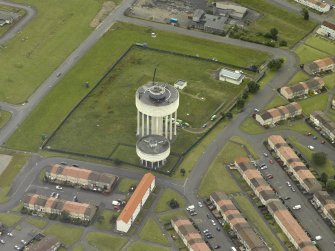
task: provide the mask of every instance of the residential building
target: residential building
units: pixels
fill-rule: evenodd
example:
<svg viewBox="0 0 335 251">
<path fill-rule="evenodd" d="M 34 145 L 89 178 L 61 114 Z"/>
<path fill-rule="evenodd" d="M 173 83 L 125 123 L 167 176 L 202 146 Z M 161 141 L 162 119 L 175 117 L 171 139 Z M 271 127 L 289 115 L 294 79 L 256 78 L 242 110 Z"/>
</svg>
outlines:
<svg viewBox="0 0 335 251">
<path fill-rule="evenodd" d="M 297 250 L 304 251 L 316 251 L 318 250 L 307 235 L 306 233 L 296 220 L 288 210 L 284 204 L 280 200 L 276 200 L 269 203 L 267 207 L 269 212 L 274 218 L 276 222 Z"/>
<path fill-rule="evenodd" d="M 244 246 L 246 250 L 259 251 L 264 251 L 269 250 L 259 236 L 249 224 L 240 212 L 226 194 L 221 192 L 215 192 L 210 195 L 210 199 L 224 219 L 236 233 L 239 239 Z"/>
<path fill-rule="evenodd" d="M 110 192 L 113 186 L 119 178 L 111 174 L 105 173 L 101 173 L 93 171 L 88 169 L 80 168 L 72 166 L 66 166 L 55 164 L 54 166 L 48 167 L 45 176 L 48 180 L 50 182 L 58 184 L 62 184 L 65 183 L 74 186 L 80 186 L 86 189 L 97 191 L 101 191 Z"/>
<path fill-rule="evenodd" d="M 297 2 L 303 5 L 312 9 L 314 9 L 318 11 L 318 12 L 325 13 L 329 11 L 330 11 L 331 6 L 328 3 L 323 0 L 294 0 Z"/>
<path fill-rule="evenodd" d="M 227 17 L 223 16 L 214 16 L 216 15 L 205 14 L 204 31 L 210 33 L 219 34 L 223 34 L 224 32 L 225 25 L 228 19 Z"/>
<path fill-rule="evenodd" d="M 289 146 L 282 136 L 278 135 L 273 135 L 268 138 L 268 143 L 269 145 L 288 168 L 289 172 L 291 172 L 294 176 L 299 182 L 302 187 L 308 192 L 313 193 L 322 190 L 322 187 L 318 181 L 296 154 L 294 150 Z"/>
<path fill-rule="evenodd" d="M 44 213 L 61 215 L 63 212 L 67 212 L 70 218 L 77 219 L 84 221 L 90 222 L 96 213 L 97 207 L 93 205 L 86 203 L 81 203 L 72 201 L 68 201 L 57 199 L 53 197 L 46 197 L 41 195 L 35 194 L 29 194 L 24 198 L 24 202 L 23 206 L 27 209 L 32 211 L 36 211 L 39 213 Z"/>
<path fill-rule="evenodd" d="M 331 120 L 321 111 L 316 111 L 311 114 L 310 115 L 310 121 L 316 126 L 320 127 L 322 132 L 332 141 L 335 141 L 335 123 Z"/>
<path fill-rule="evenodd" d="M 154 189 L 155 187 L 155 176 L 150 173 L 146 173 L 143 177 L 130 198 L 126 205 L 117 219 L 116 226 L 116 230 L 122 232 L 128 232 L 128 231 L 133 223 L 140 212 L 143 206 Z"/>
<path fill-rule="evenodd" d="M 25 250 L 34 251 L 56 251 L 61 247 L 61 243 L 53 236 L 47 236 L 38 241 L 34 242 L 28 246 Z"/>
<path fill-rule="evenodd" d="M 315 251 L 317 250 L 313 243 L 299 224 L 279 199 L 274 192 L 270 186 L 261 176 L 259 172 L 252 164 L 248 158 L 244 157 L 240 157 L 235 160 L 235 164 L 238 170 L 249 185 L 261 201 L 267 208 L 268 210 L 282 230 L 295 247 L 297 250 L 310 251 Z M 265 191 L 266 193 L 262 192 Z"/>
<path fill-rule="evenodd" d="M 222 15 L 229 15 L 229 17 L 234 19 L 241 20 L 247 13 L 247 11 L 248 9 L 244 7 L 231 2 L 223 1 L 225 2 L 217 2 L 215 3 L 216 11 L 217 12 Z"/>
<path fill-rule="evenodd" d="M 256 115 L 255 119 L 263 126 L 267 126 L 274 125 L 280 121 L 290 119 L 288 118 L 293 118 L 302 114 L 302 110 L 301 105 L 295 102 L 292 102 L 292 103 L 267 110 L 264 112 L 260 114 L 256 114 Z"/>
<path fill-rule="evenodd" d="M 222 68 L 219 73 L 219 80 L 221 81 L 225 81 L 236 85 L 240 85 L 245 77 L 245 75 L 240 71 L 234 71 L 224 68 Z"/>
<path fill-rule="evenodd" d="M 335 67 L 335 56 L 331 56 L 333 57 L 329 57 L 321 59 L 316 60 L 311 63 L 307 64 L 304 64 L 304 69 L 307 73 L 312 75 L 323 72 L 328 71 L 333 71 Z"/>
<path fill-rule="evenodd" d="M 241 175 L 257 196 L 261 201 L 263 205 L 267 205 L 270 201 L 279 199 L 275 192 L 272 188 L 266 181 L 263 177 L 261 173 L 255 168 L 247 157 L 240 157 L 235 160 L 235 165 L 237 169 L 240 173 Z"/>
<path fill-rule="evenodd" d="M 190 251 L 209 251 L 211 250 L 202 238 L 201 234 L 198 231 L 193 225 L 191 221 L 185 217 L 178 216 L 171 219 L 171 224 L 184 243 Z"/>
<path fill-rule="evenodd" d="M 327 21 L 323 21 L 320 27 L 316 32 L 316 33 L 320 35 L 331 39 L 335 39 L 335 24 L 331 23 Z"/>
<path fill-rule="evenodd" d="M 292 86 L 285 86 L 281 88 L 280 89 L 280 93 L 287 99 L 291 99 L 305 95 L 312 91 L 317 91 L 321 89 L 325 84 L 324 80 L 318 76 L 307 81 L 301 82 Z"/>
<path fill-rule="evenodd" d="M 319 191 L 314 194 L 313 199 L 317 206 L 321 209 L 323 214 L 328 218 L 333 226 L 335 226 L 335 203 L 334 199 L 330 196 L 328 192 L 324 191 Z"/>
</svg>

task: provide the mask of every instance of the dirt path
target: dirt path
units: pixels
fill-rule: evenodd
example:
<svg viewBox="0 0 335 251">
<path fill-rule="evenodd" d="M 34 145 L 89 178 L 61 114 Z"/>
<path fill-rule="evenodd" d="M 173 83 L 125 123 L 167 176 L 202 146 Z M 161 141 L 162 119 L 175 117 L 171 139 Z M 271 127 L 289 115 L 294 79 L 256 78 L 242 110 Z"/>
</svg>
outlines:
<svg viewBox="0 0 335 251">
<path fill-rule="evenodd" d="M 90 27 L 95 28 L 106 18 L 115 7 L 115 3 L 112 1 L 108 1 L 104 2 L 101 9 L 100 10 L 91 22 L 90 25 Z"/>
</svg>

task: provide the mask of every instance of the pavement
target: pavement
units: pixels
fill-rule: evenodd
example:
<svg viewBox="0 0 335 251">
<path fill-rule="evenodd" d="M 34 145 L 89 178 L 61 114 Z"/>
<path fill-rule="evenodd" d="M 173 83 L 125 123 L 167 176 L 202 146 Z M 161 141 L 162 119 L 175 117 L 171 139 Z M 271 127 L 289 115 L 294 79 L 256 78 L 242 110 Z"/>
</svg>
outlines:
<svg viewBox="0 0 335 251">
<path fill-rule="evenodd" d="M 197 193 L 201 181 L 211 163 L 232 135 L 237 135 L 248 140 L 260 155 L 264 150 L 261 142 L 274 131 L 269 130 L 266 134 L 252 136 L 240 131 L 238 126 L 253 113 L 254 108 L 263 108 L 276 94 L 276 89 L 289 81 L 299 69 L 298 67 L 299 61 L 296 55 L 292 51 L 269 47 L 244 41 L 214 35 L 193 30 L 184 29 L 168 25 L 130 18 L 123 15 L 124 11 L 130 6 L 134 0 L 124 0 L 81 44 L 77 49 L 73 51 L 63 63 L 47 78 L 27 101 L 19 106 L 12 105 L 0 102 L 0 108 L 12 112 L 12 118 L 0 132 L 0 144 L 3 144 L 43 98 L 78 61 L 101 37 L 115 22 L 120 21 L 154 28 L 159 34 L 159 30 L 168 31 L 194 37 L 258 50 L 269 53 L 274 57 L 286 58 L 285 63 L 265 87 L 261 89 L 247 105 L 242 113 L 237 114 L 234 118 L 216 137 L 208 146 L 198 160 L 184 183 L 160 176 L 157 177 L 157 185 L 164 187 L 169 187 L 184 195 L 189 204 L 198 205 L 199 199 Z M 53 188 L 46 185 L 41 185 L 37 179 L 39 173 L 45 166 L 65 161 L 99 171 L 110 172 L 121 177 L 126 177 L 138 179 L 142 178 L 142 173 L 131 169 L 126 169 L 61 158 L 44 158 L 34 153 L 30 160 L 17 176 L 9 193 L 11 199 L 6 203 L 0 205 L 0 211 L 6 211 L 15 206 L 21 199 L 27 190 L 43 191 L 47 194 L 51 192 Z M 283 195 L 290 194 L 292 198 L 288 205 L 292 206 L 293 201 L 303 205 L 303 209 L 293 213 L 301 221 L 304 227 L 313 235 L 321 232 L 324 238 L 319 244 L 323 250 L 332 250 L 335 237 L 306 199 L 304 195 L 298 190 L 293 194 L 285 187 L 285 182 L 288 178 L 281 168 L 269 168 L 274 175 L 273 185 L 282 191 Z M 214 227 L 207 219 L 208 210 L 204 207 L 197 209 L 199 219 L 198 223 L 200 228 L 209 228 L 215 236 L 215 242 L 222 246 L 222 250 L 228 250 L 232 244 L 228 237 L 223 232 L 217 232 Z M 16 26 L 0 40 L 0 45 L 12 38 L 36 13 L 33 8 L 0 0 L 0 3 L 18 7 L 26 8 L 28 14 L 18 23 L 22 26 Z M 322 145 L 303 135 L 290 131 L 281 131 L 280 134 L 286 136 L 295 136 L 302 144 L 313 144 L 319 149 L 326 152 L 331 160 L 335 160 L 333 148 L 327 144 Z M 276 4 L 290 11 L 300 11 L 301 7 L 285 1 L 270 0 Z M 325 15 L 320 16 L 310 12 L 311 18 L 321 22 L 329 17 Z M 66 190 L 62 196 L 72 196 L 73 191 Z"/>
</svg>

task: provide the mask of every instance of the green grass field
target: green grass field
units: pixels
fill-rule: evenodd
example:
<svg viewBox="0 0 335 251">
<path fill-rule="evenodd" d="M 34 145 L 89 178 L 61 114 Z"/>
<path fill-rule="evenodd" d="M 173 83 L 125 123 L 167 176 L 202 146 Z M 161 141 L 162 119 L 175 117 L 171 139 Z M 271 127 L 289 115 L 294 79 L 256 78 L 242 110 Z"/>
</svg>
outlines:
<svg viewBox="0 0 335 251">
<path fill-rule="evenodd" d="M 0 202 L 4 202 L 8 200 L 7 194 L 10 189 L 10 187 L 15 177 L 25 164 L 28 160 L 29 156 L 22 154 L 17 154 L 14 154 L 9 164 L 0 177 Z"/>
<path fill-rule="evenodd" d="M 7 111 L 1 110 L 0 111 L 0 128 L 1 128 L 8 122 L 11 117 L 11 113 Z"/>
<path fill-rule="evenodd" d="M 233 162 L 236 157 L 247 156 L 247 155 L 243 148 L 236 144 L 228 142 L 217 156 L 210 166 L 203 178 L 200 185 L 198 193 L 202 197 L 208 197 L 212 193 L 216 191 L 222 191 L 226 193 L 230 193 L 239 192 L 240 190 L 239 186 L 231 176 L 225 166 L 227 164 Z"/>
<path fill-rule="evenodd" d="M 169 188 L 168 188 L 164 190 L 160 197 L 155 209 L 153 210 L 156 212 L 163 212 L 171 210 L 169 203 L 171 200 L 172 199 L 176 200 L 179 204 L 180 209 L 181 208 L 185 207 L 185 199 L 180 194 Z"/>
<path fill-rule="evenodd" d="M 0 222 L 5 225 L 9 227 L 13 226 L 14 225 L 21 220 L 22 217 L 18 215 L 14 214 L 4 213 L 0 213 Z"/>
<path fill-rule="evenodd" d="M 137 185 L 139 182 L 140 181 L 128 178 L 122 178 L 118 185 L 118 189 L 120 192 L 124 192 L 124 193 L 128 192 L 129 188 L 133 185 Z"/>
<path fill-rule="evenodd" d="M 80 238 L 83 233 L 84 229 L 80 227 L 71 226 L 62 224 L 53 224 L 46 227 L 48 228 L 43 231 L 44 234 L 49 235 L 53 235 L 56 237 L 64 244 L 68 247 L 71 246 L 77 242 Z"/>
<path fill-rule="evenodd" d="M 149 251 L 167 251 L 171 249 L 154 246 L 151 246 L 142 242 L 138 241 L 134 241 L 127 249 L 127 251 L 144 251 L 142 250 Z"/>
<path fill-rule="evenodd" d="M 178 209 L 174 210 L 171 210 L 167 212 L 160 214 L 159 218 L 159 222 L 164 225 L 164 224 L 169 223 L 172 218 L 178 216 L 183 216 L 187 217 L 185 209 Z"/>
<path fill-rule="evenodd" d="M 305 41 L 305 44 L 316 49 L 321 51 L 330 55 L 334 55 L 335 53 L 335 42 L 329 39 L 316 35 L 309 38 Z"/>
<path fill-rule="evenodd" d="M 126 238 L 113 236 L 105 233 L 93 232 L 89 232 L 86 236 L 87 243 L 96 248 L 100 251 L 119 251 L 126 244 L 127 240 Z"/>
<path fill-rule="evenodd" d="M 116 215 L 120 214 L 115 211 L 104 209 L 101 215 L 103 216 L 103 220 L 102 222 L 98 222 L 98 219 L 94 225 L 99 229 L 106 230 L 111 230 L 112 228 L 112 223 L 111 225 L 110 221 L 114 215 Z"/>
<path fill-rule="evenodd" d="M 88 35 L 93 30 L 88 26 L 100 8 L 101 1 L 97 0 L 80 1 L 82 0 L 63 1 L 60 5 L 59 1 L 51 0 L 46 0 L 42 1 L 38 0 L 19 1 L 37 8 L 38 15 L 20 32 L 10 41 L 4 46 L 0 48 L 1 57 L 0 62 L 1 67 L 0 70 L 0 100 L 12 103 L 20 103 L 26 100 L 36 89 L 65 59 Z"/>
<path fill-rule="evenodd" d="M 311 47 L 303 44 L 304 45 L 300 45 L 295 51 L 295 52 L 298 56 L 301 64 L 308 63 L 309 63 L 317 59 L 325 58 L 325 57 L 329 56 L 329 55 L 325 53 Z"/>
<path fill-rule="evenodd" d="M 300 40 L 313 29 L 316 25 L 316 23 L 312 21 L 305 21 L 301 16 L 287 11 L 281 8 L 276 5 L 264 0 L 233 0 L 242 5 L 254 10 L 258 12 L 262 15 L 259 19 L 249 25 L 248 28 L 253 34 L 252 37 L 255 37 L 255 34 L 259 32 L 265 33 L 270 31 L 271 28 L 277 28 L 279 32 L 278 37 L 283 40 L 286 40 L 289 46 L 293 45 Z"/>
<path fill-rule="evenodd" d="M 241 211 L 251 224 L 257 227 L 258 230 L 264 238 L 265 240 L 272 249 L 272 250 L 279 251 L 283 250 L 283 248 L 280 243 L 278 239 L 276 237 L 271 231 L 268 225 L 266 225 L 265 221 L 260 217 L 256 210 L 247 198 L 243 196 L 237 196 L 233 198 L 237 203 L 242 211 Z"/>
<path fill-rule="evenodd" d="M 310 75 L 309 77 L 305 72 L 301 71 L 298 71 L 290 81 L 289 80 L 288 86 L 290 86 L 298 83 L 302 81 L 306 81 L 306 80 L 310 79 Z"/>
<path fill-rule="evenodd" d="M 314 111 L 322 111 L 326 108 L 329 94 L 327 93 L 323 93 L 318 95 L 299 101 L 299 103 L 302 107 L 303 112 L 308 115 Z"/>
<path fill-rule="evenodd" d="M 116 23 L 109 33 L 108 31 L 98 42 L 60 82 L 42 101 L 7 142 L 4 146 L 17 149 L 33 151 L 37 151 L 42 142 L 42 134 L 50 135 L 53 130 L 58 126 L 60 122 L 68 113 L 89 90 L 83 87 L 83 83 L 89 82 L 91 86 L 96 83 L 101 76 L 110 68 L 112 64 L 129 46 L 135 42 L 147 42 L 149 46 L 194 55 L 198 53 L 201 57 L 211 58 L 214 57 L 227 63 L 243 66 L 254 64 L 260 65 L 267 58 L 267 54 L 261 52 L 213 42 L 179 35 L 177 34 L 159 31 L 157 38 L 153 39 L 150 35 L 152 30 L 148 28 L 135 26 L 130 24 Z M 238 50 L 238 55 L 234 52 Z"/>
<path fill-rule="evenodd" d="M 85 247 L 82 245 L 77 245 L 76 247 L 71 250 L 73 251 L 85 251 Z"/>
<path fill-rule="evenodd" d="M 139 236 L 142 240 L 156 243 L 167 246 L 169 245 L 169 242 L 167 238 L 163 234 L 163 233 L 159 227 L 153 219 L 149 218 L 141 230 L 139 234 Z"/>
<path fill-rule="evenodd" d="M 48 143 L 51 149 L 61 149 L 67 151 L 104 157 L 108 157 L 119 144 L 136 144 L 136 107 L 134 103 L 134 94 L 137 88 L 151 80 L 153 67 L 159 65 L 156 81 L 165 81 L 172 84 L 178 79 L 184 79 L 188 80 L 188 86 L 180 94 L 180 105 L 178 109 L 178 118 L 189 123 L 194 128 L 200 128 L 211 116 L 216 109 L 223 103 L 223 112 L 241 92 L 246 85 L 235 85 L 216 80 L 211 76 L 215 70 L 222 66 L 214 62 L 201 61 L 197 59 L 161 53 L 140 48 L 133 48 L 121 62 L 81 104 L 71 115 Z M 183 152 L 198 139 L 199 135 L 190 133 L 184 130 L 178 130 L 178 135 L 176 143 L 172 145 L 172 151 L 179 153 Z M 129 161 L 129 150 L 123 156 L 119 154 L 118 159 Z M 138 163 L 137 157 L 133 162 Z"/>
<path fill-rule="evenodd" d="M 39 218 L 30 217 L 26 219 L 26 222 L 40 229 L 42 229 L 47 225 L 47 221 Z"/>
<path fill-rule="evenodd" d="M 268 103 L 264 109 L 264 110 L 276 107 L 287 104 L 288 103 L 289 103 L 288 101 L 281 96 L 279 95 L 275 95 L 273 99 Z"/>
</svg>

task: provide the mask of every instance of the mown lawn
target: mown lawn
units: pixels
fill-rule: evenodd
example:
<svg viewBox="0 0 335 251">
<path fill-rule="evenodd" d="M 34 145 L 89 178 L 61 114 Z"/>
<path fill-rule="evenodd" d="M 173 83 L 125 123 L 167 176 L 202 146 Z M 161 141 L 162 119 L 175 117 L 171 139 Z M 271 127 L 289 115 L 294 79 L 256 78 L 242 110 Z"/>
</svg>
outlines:
<svg viewBox="0 0 335 251">
<path fill-rule="evenodd" d="M 323 94 L 316 95 L 303 100 L 299 101 L 299 103 L 302 107 L 303 112 L 308 115 L 315 111 L 322 111 L 326 108 L 329 94 L 327 93 L 321 93 Z"/>
<path fill-rule="evenodd" d="M 208 169 L 201 182 L 198 193 L 202 197 L 208 197 L 212 193 L 218 191 L 222 191 L 226 193 L 232 193 L 241 191 L 239 187 L 231 176 L 225 165 L 234 161 L 235 158 L 242 156 L 247 156 L 247 155 L 243 148 L 236 144 L 228 142 L 217 156 Z"/>
<path fill-rule="evenodd" d="M 198 53 L 201 57 L 211 58 L 215 57 L 219 60 L 240 66 L 246 66 L 252 64 L 261 64 L 267 58 L 267 54 L 261 52 L 213 42 L 161 31 L 157 32 L 157 38 L 153 39 L 149 34 L 153 31 L 149 28 L 135 26 L 129 24 L 117 23 L 85 55 L 79 62 L 41 102 L 12 136 L 5 144 L 7 147 L 32 151 L 37 151 L 42 142 L 42 134 L 50 135 L 73 107 L 89 90 L 83 87 L 83 83 L 89 82 L 91 88 L 128 47 L 135 42 L 147 42 L 149 46 L 194 55 Z M 234 53 L 239 50 L 238 54 Z"/>
<path fill-rule="evenodd" d="M 279 32 L 279 39 L 286 40 L 288 43 L 288 47 L 293 45 L 300 40 L 307 34 L 316 26 L 316 22 L 312 21 L 306 21 L 299 15 L 288 11 L 273 4 L 268 1 L 264 0 L 233 0 L 240 4 L 256 11 L 262 15 L 259 19 L 249 25 L 248 28 L 255 34 L 259 32 L 265 33 L 270 31 L 271 28 L 276 28 Z"/>
<path fill-rule="evenodd" d="M 48 226 L 43 232 L 44 234 L 49 235 L 53 235 L 56 237 L 63 243 L 68 247 L 71 246 L 77 242 L 80 238 L 83 233 L 84 228 L 80 227 L 72 226 L 61 224 L 56 223 L 58 224 L 53 224 Z"/>
<path fill-rule="evenodd" d="M 289 86 L 299 83 L 299 82 L 309 80 L 311 77 L 308 75 L 303 71 L 298 71 L 290 81 L 289 80 L 288 86 Z"/>
<path fill-rule="evenodd" d="M 159 215 L 159 222 L 163 225 L 167 223 L 170 223 L 170 220 L 174 217 L 179 216 L 183 216 L 187 217 L 185 209 L 178 209 L 176 210 L 171 210 L 167 212 L 163 213 Z"/>
<path fill-rule="evenodd" d="M 329 39 L 321 37 L 321 36 L 316 35 L 309 38 L 305 41 L 305 44 L 309 46 L 319 50 L 330 55 L 334 55 L 335 53 L 335 42 Z"/>
<path fill-rule="evenodd" d="M 184 199 L 180 194 L 169 188 L 168 188 L 164 190 L 160 197 L 155 209 L 153 210 L 156 212 L 162 212 L 166 211 L 171 210 L 169 203 L 172 199 L 176 200 L 178 203 L 180 208 L 184 208 L 186 204 Z"/>
<path fill-rule="evenodd" d="M 7 213 L 0 213 L 0 222 L 5 225 L 9 227 L 13 226 L 14 225 L 19 221 L 20 221 L 22 217 L 19 215 Z"/>
<path fill-rule="evenodd" d="M 71 250 L 74 251 L 84 251 L 85 249 L 86 248 L 82 245 L 77 245 L 76 247 Z"/>
<path fill-rule="evenodd" d="M 325 53 L 311 47 L 303 44 L 304 45 L 300 45 L 295 51 L 295 52 L 298 56 L 301 64 L 308 63 L 309 63 L 315 60 L 323 58 L 330 56 L 329 55 Z"/>
<path fill-rule="evenodd" d="M 0 90 L 0 100 L 11 103 L 20 103 L 26 100 L 36 89 L 65 59 L 88 35 L 93 30 L 89 26 L 89 24 L 99 10 L 102 2 L 98 0 L 91 0 L 83 1 L 79 0 L 63 1 L 60 5 L 59 1 L 51 0 L 20 0 L 19 2 L 23 2 L 36 8 L 38 13 L 25 28 L 4 46 L 0 47 Z"/>
<path fill-rule="evenodd" d="M 127 249 L 127 251 L 144 251 L 142 250 L 149 251 L 167 251 L 171 249 L 154 246 L 151 246 L 142 242 L 138 241 L 134 241 Z"/>
<path fill-rule="evenodd" d="M 246 197 L 242 196 L 237 196 L 233 198 L 237 203 L 242 211 L 242 214 L 247 218 L 249 223 L 257 227 L 258 230 L 264 238 L 265 240 L 272 249 L 272 250 L 276 250 L 278 251 L 283 250 L 283 248 L 280 243 L 278 239 L 276 237 L 271 231 L 268 225 L 266 225 L 265 221 L 261 218 L 254 207 Z"/>
<path fill-rule="evenodd" d="M 39 218 L 30 217 L 26 219 L 26 222 L 40 229 L 42 229 L 47 225 L 47 221 Z"/>
<path fill-rule="evenodd" d="M 265 110 L 276 107 L 287 104 L 288 103 L 289 103 L 286 99 L 279 95 L 275 95 L 273 99 L 272 99 L 270 103 L 268 103 L 264 109 Z"/>
<path fill-rule="evenodd" d="M 4 202 L 8 200 L 7 194 L 14 179 L 19 172 L 28 160 L 29 156 L 27 155 L 16 153 L 18 154 L 14 154 L 9 164 L 0 177 L 0 202 Z"/>
<path fill-rule="evenodd" d="M 169 244 L 169 242 L 167 238 L 163 234 L 163 233 L 159 227 L 156 223 L 152 218 L 149 218 L 141 230 L 139 234 L 139 236 L 142 240 L 147 241 L 158 243 L 162 245 L 168 246 Z"/>
<path fill-rule="evenodd" d="M 86 239 L 89 245 L 90 245 L 96 248 L 101 251 L 119 251 L 126 244 L 127 240 L 126 238 L 122 237 L 118 237 L 108 234 L 97 232 L 91 232 L 86 235 Z"/>
<path fill-rule="evenodd" d="M 115 211 L 104 209 L 101 215 L 102 217 L 103 215 L 103 220 L 100 222 L 96 221 L 95 226 L 100 229 L 105 230 L 111 230 L 112 228 L 112 224 L 110 222 L 112 218 L 114 215 L 118 215 L 119 213 Z"/>
<path fill-rule="evenodd" d="M 122 178 L 118 185 L 118 190 L 121 192 L 128 192 L 129 188 L 134 185 L 136 185 L 140 182 L 137 180 L 136 180 L 128 178 Z"/>
<path fill-rule="evenodd" d="M 1 110 L 0 111 L 0 129 L 8 122 L 11 117 L 11 113 L 7 111 Z"/>
</svg>

